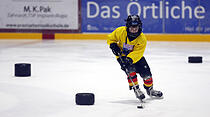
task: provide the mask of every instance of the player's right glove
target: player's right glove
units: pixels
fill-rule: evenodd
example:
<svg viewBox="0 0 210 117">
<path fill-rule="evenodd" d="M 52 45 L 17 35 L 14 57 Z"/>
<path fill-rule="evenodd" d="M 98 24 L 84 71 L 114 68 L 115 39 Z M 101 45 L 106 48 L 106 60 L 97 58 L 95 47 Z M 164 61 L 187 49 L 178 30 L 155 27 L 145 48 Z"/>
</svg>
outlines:
<svg viewBox="0 0 210 117">
<path fill-rule="evenodd" d="M 129 69 L 133 62 L 133 60 L 131 58 L 127 57 L 124 59 L 124 63 L 122 65 L 124 68 Z"/>
<path fill-rule="evenodd" d="M 124 69 L 130 70 L 131 67 L 133 63 L 133 60 L 131 58 L 123 56 L 122 58 L 122 62 L 120 58 L 117 59 L 120 65 L 121 65 L 121 69 L 124 71 L 126 70 Z"/>
<path fill-rule="evenodd" d="M 114 55 L 119 56 L 121 53 L 121 51 L 118 45 L 116 44 L 118 43 L 112 43 L 111 42 L 110 47 Z"/>
</svg>

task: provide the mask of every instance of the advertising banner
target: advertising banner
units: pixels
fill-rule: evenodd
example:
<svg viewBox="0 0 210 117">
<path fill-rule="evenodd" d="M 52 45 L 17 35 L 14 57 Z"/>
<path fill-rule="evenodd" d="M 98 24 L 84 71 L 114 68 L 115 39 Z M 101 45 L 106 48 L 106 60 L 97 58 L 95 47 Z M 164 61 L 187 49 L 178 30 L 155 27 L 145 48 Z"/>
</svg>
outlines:
<svg viewBox="0 0 210 117">
<path fill-rule="evenodd" d="M 117 27 L 125 25 L 124 19 L 126 19 L 128 15 L 132 14 L 136 14 L 140 15 L 140 17 L 143 23 L 143 32 L 148 33 L 210 33 L 210 24 L 208 20 L 210 17 L 210 1 L 194 0 L 175 0 L 177 1 L 171 0 L 113 0 L 82 0 L 82 32 L 100 32 L 100 33 L 113 31 Z"/>
<path fill-rule="evenodd" d="M 78 17 L 79 11 L 79 4 L 78 0 L 1 0 L 0 9 L 0 29 L 45 29 L 52 30 L 50 29 L 59 30 L 78 30 L 80 26 L 79 23 L 79 15 Z"/>
<path fill-rule="evenodd" d="M 203 11 L 198 11 L 201 12 L 205 12 L 205 15 L 200 19 L 198 25 L 200 26 L 196 27 L 191 27 L 194 28 L 195 31 L 200 31 L 202 33 L 206 33 L 210 34 L 210 20 L 209 22 L 210 16 L 210 1 L 200 0 L 199 3 L 203 8 L 204 6 Z"/>
<path fill-rule="evenodd" d="M 207 1 L 206 1 L 202 3 L 199 1 L 194 0 L 190 1 L 178 0 L 177 1 L 169 2 L 165 2 L 165 10 L 166 8 L 165 17 L 165 28 L 164 32 L 169 33 L 210 33 L 210 31 L 207 31 L 209 27 L 210 29 L 210 23 L 205 21 L 208 21 L 209 17 L 210 19 L 209 13 L 208 11 L 210 10 L 208 6 L 206 4 L 209 2 Z M 204 23 L 204 22 L 207 22 L 205 24 Z"/>
</svg>

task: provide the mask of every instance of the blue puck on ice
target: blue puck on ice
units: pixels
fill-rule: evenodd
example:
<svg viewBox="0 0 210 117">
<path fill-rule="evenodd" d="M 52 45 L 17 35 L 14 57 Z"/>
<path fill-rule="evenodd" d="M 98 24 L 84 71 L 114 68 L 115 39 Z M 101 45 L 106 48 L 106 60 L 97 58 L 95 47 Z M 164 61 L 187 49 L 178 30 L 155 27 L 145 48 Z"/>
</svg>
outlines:
<svg viewBox="0 0 210 117">
<path fill-rule="evenodd" d="M 94 100 L 95 97 L 93 93 L 77 93 L 76 96 L 76 104 L 79 105 L 94 105 L 95 99 Z"/>
<path fill-rule="evenodd" d="M 15 66 L 15 76 L 20 77 L 26 77 L 31 76 L 31 64 L 27 63 L 16 63 Z"/>
</svg>

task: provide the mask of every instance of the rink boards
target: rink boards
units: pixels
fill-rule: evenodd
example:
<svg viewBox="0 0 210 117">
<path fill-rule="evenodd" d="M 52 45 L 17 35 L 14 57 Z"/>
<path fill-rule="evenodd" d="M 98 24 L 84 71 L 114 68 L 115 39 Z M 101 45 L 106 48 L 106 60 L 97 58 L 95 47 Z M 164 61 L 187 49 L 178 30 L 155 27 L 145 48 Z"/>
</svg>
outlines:
<svg viewBox="0 0 210 117">
<path fill-rule="evenodd" d="M 44 38 L 44 34 L 40 33 L 0 33 L 0 39 L 40 39 L 40 40 L 44 39 L 57 40 L 69 40 L 75 39 L 84 40 L 106 40 L 107 38 L 108 33 L 102 34 L 79 34 L 67 34 L 61 33 L 51 34 L 50 33 L 49 38 L 45 36 Z M 145 34 L 148 40 L 151 41 L 189 41 L 206 42 L 210 42 L 210 35 L 206 34 Z"/>
</svg>

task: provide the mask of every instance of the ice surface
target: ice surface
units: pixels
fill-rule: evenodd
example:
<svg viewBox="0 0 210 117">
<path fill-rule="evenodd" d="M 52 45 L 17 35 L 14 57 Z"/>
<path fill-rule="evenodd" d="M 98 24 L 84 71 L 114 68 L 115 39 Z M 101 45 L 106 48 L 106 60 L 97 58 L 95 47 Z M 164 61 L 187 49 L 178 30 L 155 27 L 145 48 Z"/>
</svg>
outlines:
<svg viewBox="0 0 210 117">
<path fill-rule="evenodd" d="M 55 40 L 51 41 L 31 40 L 0 40 L 0 117 L 141 117 L 199 117 L 209 117 L 210 95 L 209 91 L 210 87 L 210 43 L 180 42 L 148 42 L 147 48 L 145 52 L 145 56 L 151 69 L 153 76 L 155 89 L 160 90 L 164 93 L 164 99 L 160 100 L 156 100 L 146 97 L 145 109 L 137 109 L 138 102 L 133 92 L 128 90 L 128 83 L 125 75 L 116 61 L 114 56 L 108 47 L 105 40 Z M 79 106 L 75 104 L 75 97 L 76 93 L 83 93 L 86 92 L 95 93 L 95 105 L 89 106 Z M 31 63 L 32 77 L 14 77 L 14 63 Z M 203 64 L 188 64 L 188 56 L 203 56 Z M 138 75 L 139 83 L 142 84 L 142 80 Z M 145 91 L 141 85 L 142 90 Z"/>
</svg>

